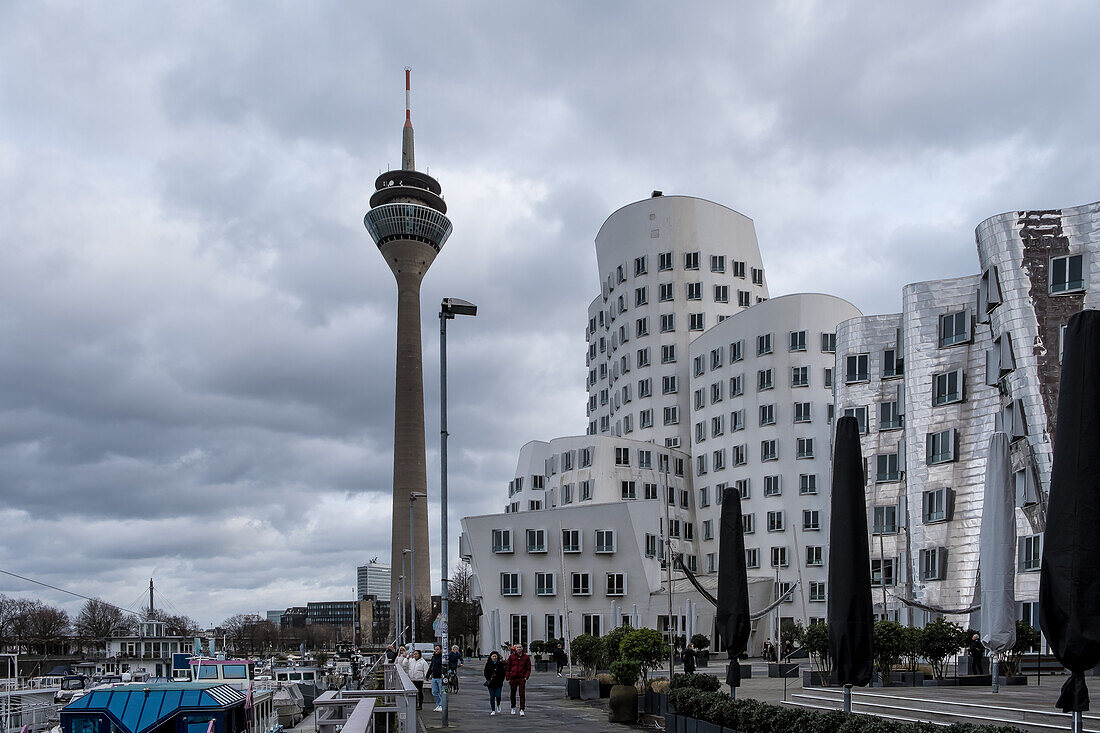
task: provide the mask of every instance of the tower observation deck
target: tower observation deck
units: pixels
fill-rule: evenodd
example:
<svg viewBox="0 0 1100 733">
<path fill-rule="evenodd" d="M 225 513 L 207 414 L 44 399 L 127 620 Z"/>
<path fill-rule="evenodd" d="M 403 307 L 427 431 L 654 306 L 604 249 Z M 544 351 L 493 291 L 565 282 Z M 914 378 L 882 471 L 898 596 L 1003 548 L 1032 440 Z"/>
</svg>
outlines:
<svg viewBox="0 0 1100 733">
<path fill-rule="evenodd" d="M 417 500 L 427 493 L 420 301 L 420 290 L 423 277 L 450 235 L 452 227 L 439 183 L 429 175 L 415 170 L 410 104 L 410 72 L 406 68 L 406 114 L 402 145 L 402 168 L 383 173 L 376 180 L 369 210 L 364 217 L 365 226 L 395 276 L 398 294 L 391 558 L 391 599 L 398 599 L 403 553 L 412 549 L 412 563 L 406 583 L 415 602 L 416 613 L 422 620 L 430 617 L 431 601 L 427 500 Z"/>
</svg>

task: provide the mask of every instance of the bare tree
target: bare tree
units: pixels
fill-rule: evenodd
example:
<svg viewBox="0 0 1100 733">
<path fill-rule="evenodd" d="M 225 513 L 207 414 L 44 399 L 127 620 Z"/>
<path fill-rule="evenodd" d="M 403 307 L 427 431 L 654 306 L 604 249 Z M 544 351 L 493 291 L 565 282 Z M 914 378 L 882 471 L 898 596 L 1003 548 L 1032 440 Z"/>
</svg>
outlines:
<svg viewBox="0 0 1100 733">
<path fill-rule="evenodd" d="M 93 599 L 85 602 L 73 623 L 73 629 L 80 642 L 101 646 L 108 637 L 132 634 L 136 629 L 136 620 L 135 616 L 99 599 Z"/>
<path fill-rule="evenodd" d="M 51 647 L 55 647 L 65 640 L 71 629 L 70 622 L 67 612 L 62 609 L 48 605 L 39 601 L 33 601 L 27 608 L 25 614 L 25 631 L 26 637 L 24 643 L 30 651 L 48 654 Z"/>
<path fill-rule="evenodd" d="M 169 614 L 160 609 L 154 609 L 153 614 L 146 613 L 146 616 L 153 620 L 161 621 L 165 623 L 165 634 L 168 636 L 179 636 L 186 637 L 195 635 L 200 629 L 198 623 L 191 618 L 185 615 L 179 615 Z"/>
<path fill-rule="evenodd" d="M 451 637 L 463 639 L 467 646 L 476 649 L 478 644 L 480 605 L 472 599 L 471 594 L 473 573 L 468 562 L 461 562 L 452 569 L 448 592 L 449 598 L 449 624 Z"/>
</svg>

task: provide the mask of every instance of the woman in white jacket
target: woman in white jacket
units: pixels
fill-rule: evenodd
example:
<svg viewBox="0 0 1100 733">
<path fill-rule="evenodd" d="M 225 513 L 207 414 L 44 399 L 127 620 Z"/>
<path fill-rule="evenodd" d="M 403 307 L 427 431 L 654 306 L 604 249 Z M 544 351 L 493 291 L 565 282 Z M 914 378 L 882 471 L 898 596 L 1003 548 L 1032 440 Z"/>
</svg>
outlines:
<svg viewBox="0 0 1100 733">
<path fill-rule="evenodd" d="M 414 650 L 412 657 L 408 663 L 408 673 L 411 680 L 417 690 L 417 710 L 422 709 L 423 699 L 423 685 L 429 671 L 429 664 L 427 660 L 423 658 L 420 650 Z"/>
</svg>

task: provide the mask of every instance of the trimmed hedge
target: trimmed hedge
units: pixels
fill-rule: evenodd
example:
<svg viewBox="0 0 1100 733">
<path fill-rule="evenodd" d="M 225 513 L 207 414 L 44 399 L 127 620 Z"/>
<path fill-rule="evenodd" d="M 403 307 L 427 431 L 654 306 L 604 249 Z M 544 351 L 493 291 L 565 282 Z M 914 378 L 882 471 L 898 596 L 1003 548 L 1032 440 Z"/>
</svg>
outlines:
<svg viewBox="0 0 1100 733">
<path fill-rule="evenodd" d="M 1024 733 L 1020 728 L 959 723 L 944 727 L 930 723 L 903 723 L 866 715 L 844 713 L 840 711 L 818 712 L 794 708 L 785 708 L 751 699 L 734 699 L 724 692 L 706 691 L 687 685 L 688 680 L 682 680 L 678 686 L 675 677 L 669 699 L 677 714 L 702 720 L 746 733 Z M 676 677 L 706 677 L 706 675 L 677 675 Z"/>
<path fill-rule="evenodd" d="M 690 688 L 702 691 L 714 692 L 719 690 L 722 683 L 717 677 L 711 675 L 696 673 L 678 673 L 673 676 L 670 687 L 673 689 L 684 688 Z"/>
</svg>

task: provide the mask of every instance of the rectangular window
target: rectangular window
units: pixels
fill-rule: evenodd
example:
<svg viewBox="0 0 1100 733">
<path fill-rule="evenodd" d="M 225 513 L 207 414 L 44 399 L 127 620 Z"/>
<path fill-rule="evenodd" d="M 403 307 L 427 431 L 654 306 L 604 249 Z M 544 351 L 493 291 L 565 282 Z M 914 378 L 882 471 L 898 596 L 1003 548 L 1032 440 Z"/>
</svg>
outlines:
<svg viewBox="0 0 1100 733">
<path fill-rule="evenodd" d="M 721 402 L 723 398 L 723 382 L 721 381 L 713 382 L 710 388 L 710 398 L 711 404 L 715 404 Z"/>
<path fill-rule="evenodd" d="M 1083 274 L 1083 256 L 1078 254 L 1051 258 L 1050 263 L 1050 294 L 1073 292 L 1083 290 L 1085 286 Z"/>
<path fill-rule="evenodd" d="M 606 573 L 606 596 L 621 596 L 625 595 L 626 583 L 626 575 L 623 573 Z"/>
<path fill-rule="evenodd" d="M 780 532 L 784 530 L 784 514 L 783 510 L 775 510 L 767 512 L 767 530 L 770 532 Z"/>
<path fill-rule="evenodd" d="M 743 394 L 743 375 L 736 375 L 738 376 L 731 377 L 729 381 L 729 396 L 732 398 L 740 396 Z"/>
<path fill-rule="evenodd" d="M 746 569 L 757 569 L 760 567 L 759 550 L 758 548 L 748 548 L 745 550 L 746 556 Z"/>
<path fill-rule="evenodd" d="M 1019 570 L 1023 572 L 1039 571 L 1041 567 L 1042 547 L 1042 540 L 1043 536 L 1039 534 L 1020 537 L 1019 544 Z"/>
<path fill-rule="evenodd" d="M 731 462 L 733 466 L 740 466 L 745 465 L 747 461 L 746 450 L 746 446 L 743 444 L 740 445 L 736 445 L 731 448 Z"/>
<path fill-rule="evenodd" d="M 800 495 L 817 495 L 817 474 L 800 474 L 799 479 L 799 491 Z"/>
<path fill-rule="evenodd" d="M 897 561 L 893 558 L 877 558 L 871 560 L 871 585 L 874 587 L 891 587 L 896 585 L 897 581 Z"/>
<path fill-rule="evenodd" d="M 896 451 L 892 453 L 882 454 L 876 454 L 876 483 L 896 482 L 900 480 L 899 455 Z"/>
<path fill-rule="evenodd" d="M 868 354 L 856 354 L 847 356 L 845 362 L 845 383 L 850 383 L 865 382 L 869 381 L 868 362 Z"/>
<path fill-rule="evenodd" d="M 662 394 L 675 394 L 678 390 L 678 379 L 677 375 L 667 375 L 662 378 Z"/>
<path fill-rule="evenodd" d="M 794 423 L 807 423 L 811 422 L 811 402 L 796 402 L 794 405 Z"/>
<path fill-rule="evenodd" d="M 860 407 L 846 408 L 843 411 L 843 416 L 850 416 L 856 419 L 858 427 L 858 432 L 862 435 L 868 433 L 868 409 L 865 405 Z"/>
<path fill-rule="evenodd" d="M 874 506 L 872 528 L 873 534 L 897 534 L 898 530 L 898 506 L 894 505 L 889 505 L 885 506 Z"/>
<path fill-rule="evenodd" d="M 920 577 L 920 581 L 944 580 L 946 575 L 947 553 L 946 548 L 938 547 L 937 548 L 925 549 L 920 550 L 919 559 Z"/>
<path fill-rule="evenodd" d="M 759 406 L 759 424 L 762 426 L 771 425 L 775 423 L 775 415 L 774 404 L 768 404 Z"/>
<path fill-rule="evenodd" d="M 705 392 L 703 388 L 700 388 L 695 390 L 693 394 L 694 403 L 694 410 L 702 410 L 706 405 Z"/>
<path fill-rule="evenodd" d="M 787 547 L 785 546 L 771 547 L 771 565 L 773 568 L 778 567 L 788 567 L 787 552 Z"/>
<path fill-rule="evenodd" d="M 764 496 L 777 496 L 781 495 L 781 476 L 779 475 L 764 476 Z"/>
<path fill-rule="evenodd" d="M 595 637 L 600 637 L 602 634 L 602 614 L 589 614 L 587 613 L 582 616 L 583 623 L 582 624 L 584 633 L 589 634 Z M 583 595 L 589 595 L 587 593 Z"/>
<path fill-rule="evenodd" d="M 566 505 L 571 504 L 573 500 L 573 484 L 566 483 L 561 485 L 561 504 Z"/>
<path fill-rule="evenodd" d="M 648 450 L 638 450 L 638 458 L 639 468 L 652 468 L 652 452 Z"/>
<path fill-rule="evenodd" d="M 792 331 L 789 335 L 789 351 L 794 352 L 799 352 L 806 351 L 806 331 L 802 330 L 803 331 Z"/>
<path fill-rule="evenodd" d="M 743 348 L 744 342 L 742 341 L 731 342 L 729 349 L 730 363 L 741 361 L 743 358 Z"/>
<path fill-rule="evenodd" d="M 729 285 L 714 285 L 714 301 L 718 303 L 729 303 Z"/>
<path fill-rule="evenodd" d="M 803 510 L 803 525 L 802 527 L 804 531 L 816 531 L 820 530 L 820 510 Z"/>
<path fill-rule="evenodd" d="M 747 500 L 750 496 L 750 480 L 746 478 L 737 480 L 734 485 L 735 490 L 740 494 L 742 500 Z"/>
<path fill-rule="evenodd" d="M 535 572 L 536 586 L 536 596 L 552 596 L 556 594 L 554 579 L 554 573 L 550 572 Z"/>
<path fill-rule="evenodd" d="M 580 497 L 580 501 L 590 501 L 593 497 L 592 488 L 593 480 L 586 480 L 579 483 Z"/>
<path fill-rule="evenodd" d="M 648 317 L 638 318 L 636 322 L 636 337 L 641 337 L 649 335 L 648 322 Z M 640 361 L 639 359 L 639 366 L 644 366 Z"/>
<path fill-rule="evenodd" d="M 964 310 L 939 316 L 939 346 L 943 348 L 966 342 L 970 340 L 968 312 Z"/>
<path fill-rule="evenodd" d="M 772 353 L 773 350 L 772 345 L 772 334 L 765 334 L 757 336 L 757 355 L 759 356 Z"/>
<path fill-rule="evenodd" d="M 710 505 L 709 496 L 709 487 L 704 486 L 699 489 L 699 507 L 706 507 Z"/>
<path fill-rule="evenodd" d="M 639 412 L 639 424 L 640 428 L 650 428 L 653 424 L 653 416 L 652 409 L 647 409 Z"/>
<path fill-rule="evenodd" d="M 635 307 L 636 307 L 648 304 L 648 288 L 644 286 L 635 289 Z"/>
<path fill-rule="evenodd" d="M 637 364 L 640 368 L 649 366 L 650 362 L 650 356 L 649 347 L 644 347 L 646 348 L 639 349 L 637 353 Z M 647 321 L 649 319 L 642 319 Z M 646 327 L 648 330 L 648 325 Z"/>
<path fill-rule="evenodd" d="M 797 446 L 797 459 L 809 459 L 814 457 L 814 438 L 797 438 L 796 442 Z"/>
<path fill-rule="evenodd" d="M 675 538 L 679 538 L 681 533 L 680 532 L 680 520 L 673 519 L 668 521 L 669 529 L 669 536 Z"/>
<path fill-rule="evenodd" d="M 707 473 L 707 457 L 705 453 L 696 457 L 697 464 L 696 471 L 696 475 L 703 475 Z"/>
<path fill-rule="evenodd" d="M 702 538 L 704 541 L 713 540 L 713 520 L 708 519 L 702 522 Z"/>
<path fill-rule="evenodd" d="M 834 370 L 830 367 L 826 367 L 824 370 L 823 377 L 824 387 L 832 389 L 833 385 L 833 374 Z"/>
<path fill-rule="evenodd" d="M 730 431 L 735 432 L 744 429 L 744 410 L 738 410 L 730 413 Z"/>
<path fill-rule="evenodd" d="M 647 257 L 643 255 L 634 259 L 634 276 L 636 277 L 647 274 Z"/>
<path fill-rule="evenodd" d="M 824 353 L 835 353 L 836 349 L 836 333 L 821 333 L 821 351 Z"/>
<path fill-rule="evenodd" d="M 879 403 L 879 423 L 878 427 L 880 431 L 893 430 L 902 428 L 902 418 L 898 408 L 898 400 L 885 402 Z"/>
<path fill-rule="evenodd" d="M 751 268 L 751 279 L 754 284 L 759 285 L 763 285 L 763 270 L 758 268 Z"/>
<path fill-rule="evenodd" d="M 669 344 L 661 346 L 662 354 L 661 363 L 674 363 L 676 360 L 676 344 Z"/>
<path fill-rule="evenodd" d="M 719 415 L 712 418 L 711 425 L 711 431 L 712 437 L 717 437 L 724 434 L 724 415 Z"/>
<path fill-rule="evenodd" d="M 574 529 L 562 529 L 562 542 L 563 552 L 568 553 L 580 553 L 582 548 L 581 541 L 581 535 L 580 530 Z"/>
<path fill-rule="evenodd" d="M 658 488 L 656 483 L 644 483 L 644 496 L 646 500 L 653 499 L 658 499 Z"/>
<path fill-rule="evenodd" d="M 679 422 L 678 406 L 664 407 L 663 417 L 665 425 L 672 425 L 680 423 Z"/>
<path fill-rule="evenodd" d="M 646 533 L 645 538 L 645 555 L 648 557 L 657 557 L 661 555 L 659 538 L 655 535 Z"/>
<path fill-rule="evenodd" d="M 951 520 L 953 514 L 954 492 L 949 488 L 940 488 L 923 492 L 922 499 L 922 519 L 925 524 L 947 521 Z"/>
<path fill-rule="evenodd" d="M 724 255 L 712 255 L 710 258 L 710 266 L 711 272 L 718 273 L 724 273 L 726 270 L 726 259 Z"/>
<path fill-rule="evenodd" d="M 595 530 L 595 542 L 596 540 L 595 552 L 599 554 L 615 553 L 615 534 L 614 530 L 605 529 L 601 530 Z"/>
<path fill-rule="evenodd" d="M 761 441 L 761 461 L 770 461 L 777 460 L 777 442 L 774 438 L 770 440 Z"/>
<path fill-rule="evenodd" d="M 791 387 L 808 387 L 810 383 L 809 380 L 809 366 L 796 366 L 792 368 L 791 375 Z"/>
<path fill-rule="evenodd" d="M 580 450 L 579 462 L 580 468 L 590 467 L 592 464 L 592 457 L 593 449 L 589 447 Z"/>
<path fill-rule="evenodd" d="M 684 270 L 699 270 L 699 252 L 689 252 L 684 254 Z"/>
<path fill-rule="evenodd" d="M 884 379 L 902 376 L 902 367 L 901 360 L 898 358 L 896 349 L 892 348 L 884 350 L 882 376 Z"/>
<path fill-rule="evenodd" d="M 660 316 L 661 320 L 661 333 L 671 332 L 675 330 L 675 314 L 664 314 Z"/>
<path fill-rule="evenodd" d="M 621 498 L 625 500 L 632 500 L 637 498 L 636 489 L 636 483 L 633 481 L 621 481 Z"/>
<path fill-rule="evenodd" d="M 773 388 L 773 378 L 772 369 L 758 370 L 758 391 L 769 390 Z"/>
<path fill-rule="evenodd" d="M 932 465 L 955 461 L 955 444 L 956 430 L 952 428 L 945 430 L 927 434 L 926 441 L 927 464 Z"/>
<path fill-rule="evenodd" d="M 577 596 L 586 596 L 591 594 L 590 579 L 590 573 L 573 572 L 571 575 L 571 585 L 572 595 Z"/>
<path fill-rule="evenodd" d="M 686 300 L 702 300 L 702 283 L 699 282 L 686 283 Z"/>
<path fill-rule="evenodd" d="M 673 270 L 673 256 L 672 252 L 663 252 L 658 254 L 658 270 L 660 271 Z"/>
<path fill-rule="evenodd" d="M 670 283 L 659 283 L 659 302 L 668 302 L 674 300 L 673 287 L 673 283 L 669 282 Z"/>
<path fill-rule="evenodd" d="M 742 526 L 743 534 L 751 534 L 755 532 L 755 515 L 752 513 L 744 513 L 742 516 Z"/>
<path fill-rule="evenodd" d="M 689 316 L 689 330 L 696 331 L 700 331 L 705 330 L 705 313 L 691 313 Z"/>
<path fill-rule="evenodd" d="M 811 602 L 826 602 L 826 594 L 825 590 L 826 586 L 825 582 L 821 581 L 809 581 L 809 596 L 808 600 Z"/>
<path fill-rule="evenodd" d="M 707 553 L 706 558 L 706 563 L 705 567 L 707 573 L 713 573 L 717 571 L 717 557 L 716 553 Z"/>
<path fill-rule="evenodd" d="M 526 529 L 526 535 L 527 553 L 544 553 L 547 551 L 546 542 L 546 533 L 545 529 Z"/>
<path fill-rule="evenodd" d="M 630 466 L 630 449 L 625 447 L 615 447 L 615 465 L 620 466 Z"/>
<path fill-rule="evenodd" d="M 504 572 L 500 573 L 501 596 L 517 596 L 521 595 L 520 580 L 520 574 L 515 572 Z"/>
<path fill-rule="evenodd" d="M 652 396 L 652 381 L 650 378 L 646 378 L 638 381 L 638 392 L 640 398 L 646 398 Z"/>
<path fill-rule="evenodd" d="M 733 260 L 732 263 L 732 275 L 736 277 L 745 278 L 745 262 Z"/>
<path fill-rule="evenodd" d="M 500 554 L 513 552 L 512 537 L 512 530 L 508 529 L 492 529 L 492 544 L 493 552 Z"/>
<path fill-rule="evenodd" d="M 820 546 L 806 546 L 806 567 L 819 567 L 823 566 L 823 548 Z"/>
<path fill-rule="evenodd" d="M 711 350 L 710 355 L 710 366 L 711 370 L 717 369 L 721 367 L 723 363 L 723 354 L 724 350 L 721 346 Z"/>
<path fill-rule="evenodd" d="M 961 402 L 964 397 L 964 370 L 958 369 L 933 375 L 933 404 L 937 406 L 947 404 Z"/>
</svg>

